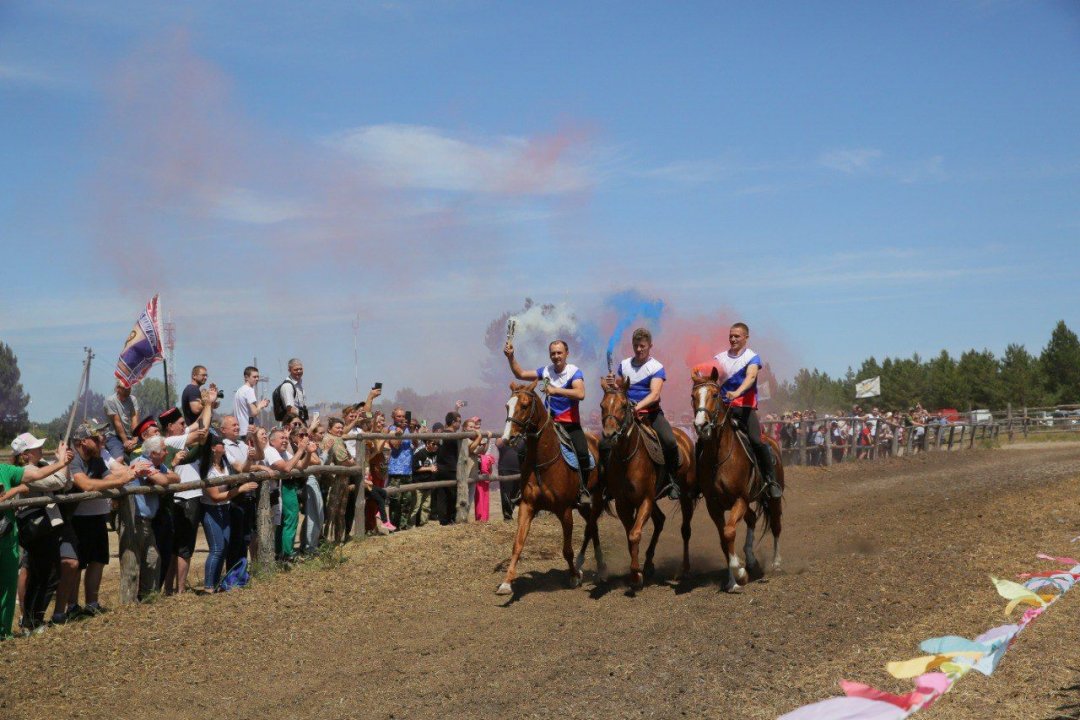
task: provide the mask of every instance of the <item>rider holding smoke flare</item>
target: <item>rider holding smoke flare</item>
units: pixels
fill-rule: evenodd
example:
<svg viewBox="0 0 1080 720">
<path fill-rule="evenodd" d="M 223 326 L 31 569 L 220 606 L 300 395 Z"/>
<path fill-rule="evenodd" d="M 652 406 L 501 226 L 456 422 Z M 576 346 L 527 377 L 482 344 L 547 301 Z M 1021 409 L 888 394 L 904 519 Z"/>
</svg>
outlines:
<svg viewBox="0 0 1080 720">
<path fill-rule="evenodd" d="M 762 471 L 768 496 L 773 499 L 782 497 L 782 489 L 775 477 L 772 453 L 762 438 L 757 411 L 757 377 L 762 364 L 760 357 L 748 347 L 749 329 L 745 323 L 737 322 L 729 330 L 730 349 L 714 356 L 725 379 L 721 387 L 722 401 L 730 407 L 731 416 L 747 434 Z"/>
<path fill-rule="evenodd" d="M 585 399 L 585 384 L 582 372 L 574 365 L 567 362 L 569 351 L 567 343 L 562 340 L 554 340 L 549 345 L 550 364 L 535 370 L 524 370 L 515 358 L 512 338 L 509 334 L 504 350 L 514 377 L 524 381 L 543 381 L 542 390 L 546 396 L 544 403 L 553 421 L 559 423 L 569 437 L 577 457 L 580 482 L 578 501 L 579 507 L 584 508 L 591 504 L 591 497 L 586 487 L 591 458 L 586 435 L 580 423 L 579 403 Z"/>
<path fill-rule="evenodd" d="M 636 415 L 648 423 L 656 432 L 662 446 L 665 463 L 666 477 L 657 496 L 669 495 L 673 499 L 678 499 L 679 493 L 676 480 L 679 461 L 678 446 L 673 432 L 660 406 L 660 396 L 666 377 L 666 372 L 662 364 L 651 356 L 652 338 L 650 331 L 645 328 L 637 328 L 631 337 L 634 355 L 621 361 L 614 374 L 608 374 L 605 383 L 614 383 L 617 378 L 627 378 L 629 382 L 627 394 Z"/>
</svg>

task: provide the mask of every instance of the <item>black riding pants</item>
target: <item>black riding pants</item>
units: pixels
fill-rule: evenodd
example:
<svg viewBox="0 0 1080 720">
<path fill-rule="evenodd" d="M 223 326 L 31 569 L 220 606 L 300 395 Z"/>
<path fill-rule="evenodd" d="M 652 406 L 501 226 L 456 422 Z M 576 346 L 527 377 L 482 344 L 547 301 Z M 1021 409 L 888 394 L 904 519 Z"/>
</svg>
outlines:
<svg viewBox="0 0 1080 720">
<path fill-rule="evenodd" d="M 650 415 L 651 426 L 656 432 L 661 444 L 666 465 L 673 468 L 678 465 L 678 447 L 676 439 L 672 429 L 663 412 L 658 411 Z"/>
<path fill-rule="evenodd" d="M 579 423 L 562 423 L 562 427 L 567 433 L 574 448 L 575 454 L 578 460 L 579 466 L 583 477 L 587 477 L 588 469 L 591 464 L 591 455 L 587 439 L 585 432 Z"/>
<path fill-rule="evenodd" d="M 761 437 L 761 430 L 756 408 L 744 406 L 742 407 L 732 407 L 731 412 L 731 417 L 747 434 L 755 452 L 759 459 L 768 457 L 768 447 Z"/>
</svg>

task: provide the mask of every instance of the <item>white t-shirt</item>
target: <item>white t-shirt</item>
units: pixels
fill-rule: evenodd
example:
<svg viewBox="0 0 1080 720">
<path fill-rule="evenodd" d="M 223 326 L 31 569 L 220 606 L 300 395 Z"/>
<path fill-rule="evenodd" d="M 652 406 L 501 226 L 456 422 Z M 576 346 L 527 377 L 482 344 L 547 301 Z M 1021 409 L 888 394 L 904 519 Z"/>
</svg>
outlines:
<svg viewBox="0 0 1080 720">
<path fill-rule="evenodd" d="M 349 454 L 352 459 L 355 460 L 357 456 L 357 438 L 362 432 L 359 428 L 355 428 L 344 435 L 344 443 Z"/>
<path fill-rule="evenodd" d="M 241 441 L 234 441 L 226 439 L 225 444 L 226 459 L 234 472 L 239 472 L 238 467 L 242 468 L 246 462 L 249 449 L 248 445 Z"/>
<path fill-rule="evenodd" d="M 292 458 L 292 453 L 287 448 L 283 456 L 274 448 L 268 445 L 264 451 L 264 459 L 263 463 L 267 466 L 273 468 L 274 463 L 281 461 L 287 461 Z M 281 506 L 280 501 L 273 506 L 273 521 L 275 525 L 281 525 Z M 266 483 L 271 491 L 280 489 L 280 480 L 271 480 Z"/>
<path fill-rule="evenodd" d="M 234 414 L 239 424 L 240 428 L 239 432 L 241 436 L 246 436 L 250 422 L 250 406 L 256 404 L 257 399 L 254 388 L 245 382 L 236 392 L 234 398 Z"/>
<path fill-rule="evenodd" d="M 196 481 L 200 481 L 200 462 L 196 461 L 191 463 L 180 465 L 175 469 L 182 483 Z M 197 498 L 201 496 L 203 492 L 202 488 L 195 488 L 174 493 L 174 497 L 180 499 L 186 499 Z"/>
<path fill-rule="evenodd" d="M 229 504 L 230 500 L 214 501 L 208 496 L 205 488 L 202 492 L 201 503 L 205 505 L 215 506 L 218 505 L 225 505 Z M 222 471 L 215 467 L 212 467 L 207 475 L 207 480 L 222 477 L 229 475 L 230 473 Z"/>
</svg>

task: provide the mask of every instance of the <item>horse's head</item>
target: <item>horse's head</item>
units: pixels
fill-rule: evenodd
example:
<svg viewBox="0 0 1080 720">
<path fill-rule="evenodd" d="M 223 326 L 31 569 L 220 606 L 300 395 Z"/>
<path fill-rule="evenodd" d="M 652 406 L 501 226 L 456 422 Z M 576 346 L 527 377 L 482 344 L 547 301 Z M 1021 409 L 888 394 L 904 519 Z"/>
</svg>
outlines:
<svg viewBox="0 0 1080 720">
<path fill-rule="evenodd" d="M 692 374 L 692 383 L 691 400 L 694 411 L 694 425 L 699 437 L 709 434 L 715 427 L 722 409 L 721 394 L 718 370 L 714 367 L 709 375 L 704 375 L 697 371 Z"/>
<path fill-rule="evenodd" d="M 534 392 L 539 381 L 534 381 L 528 384 L 510 383 L 511 395 L 506 405 L 507 413 L 506 421 L 502 437 L 503 441 L 512 441 L 528 432 L 536 432 L 539 428 L 539 424 L 535 420 L 537 408 L 541 406 L 540 398 Z"/>
<path fill-rule="evenodd" d="M 624 377 L 620 380 L 602 380 L 601 383 L 604 393 L 601 403 L 602 433 L 601 445 L 610 446 L 614 443 L 618 436 L 629 427 L 633 415 L 632 406 L 627 393 L 630 383 L 628 378 Z"/>
</svg>

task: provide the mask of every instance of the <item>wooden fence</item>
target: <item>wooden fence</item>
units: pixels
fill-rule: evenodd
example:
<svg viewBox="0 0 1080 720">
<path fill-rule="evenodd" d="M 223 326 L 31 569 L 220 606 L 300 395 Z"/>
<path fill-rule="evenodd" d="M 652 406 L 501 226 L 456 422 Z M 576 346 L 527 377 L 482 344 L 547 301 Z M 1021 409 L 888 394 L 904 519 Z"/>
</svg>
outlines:
<svg viewBox="0 0 1080 720">
<path fill-rule="evenodd" d="M 120 565 L 121 569 L 120 604 L 137 602 L 139 575 L 139 561 L 136 553 L 134 539 L 135 507 L 131 498 L 135 495 L 150 495 L 169 496 L 179 491 L 226 485 L 234 486 L 250 482 L 260 483 L 292 479 L 304 480 L 308 477 L 336 476 L 363 477 L 368 473 L 367 440 L 402 440 L 402 435 L 365 433 L 355 437 L 357 444 L 356 466 L 350 467 L 320 465 L 287 473 L 273 472 L 251 472 L 204 480 L 179 483 L 166 486 L 142 486 L 54 495 L 50 494 L 0 503 L 0 510 L 41 507 L 54 503 L 65 504 L 100 498 L 118 499 L 120 503 Z M 443 441 L 454 440 L 458 441 L 458 459 L 454 479 L 414 483 L 399 487 L 385 487 L 388 496 L 434 489 L 457 488 L 456 522 L 467 522 L 470 475 L 469 441 L 477 435 L 473 432 L 443 433 L 410 433 L 406 438 L 417 442 L 431 439 Z M 258 554 L 255 562 L 256 568 L 271 569 L 274 563 L 274 534 L 269 492 L 259 492 L 257 515 Z M 352 521 L 357 540 L 365 538 L 366 530 L 365 494 L 358 490 Z M 480 479 L 512 482 L 520 479 L 520 475 L 506 476 L 485 476 Z M 480 434 L 489 439 L 498 434 L 487 431 Z"/>
<path fill-rule="evenodd" d="M 780 443 L 784 465 L 817 465 L 830 466 L 841 462 L 867 459 L 872 460 L 891 456 L 895 457 L 934 450 L 950 451 L 974 447 L 976 442 L 997 440 L 1002 428 L 1000 423 L 929 424 L 924 426 L 909 426 L 895 425 L 880 418 L 869 423 L 861 417 L 829 417 L 808 421 L 763 421 L 764 428 L 775 431 L 770 435 L 775 438 L 781 427 L 794 428 L 794 443 Z M 831 431 L 833 422 L 846 422 L 843 446 L 834 442 Z M 863 429 L 869 424 L 873 431 L 868 435 L 869 444 L 861 445 Z M 823 442 L 819 445 L 814 442 L 813 434 L 820 428 L 824 430 Z M 891 430 L 887 439 L 883 427 Z"/>
</svg>

